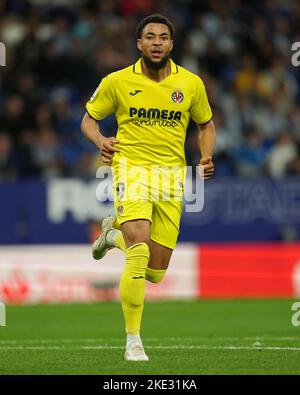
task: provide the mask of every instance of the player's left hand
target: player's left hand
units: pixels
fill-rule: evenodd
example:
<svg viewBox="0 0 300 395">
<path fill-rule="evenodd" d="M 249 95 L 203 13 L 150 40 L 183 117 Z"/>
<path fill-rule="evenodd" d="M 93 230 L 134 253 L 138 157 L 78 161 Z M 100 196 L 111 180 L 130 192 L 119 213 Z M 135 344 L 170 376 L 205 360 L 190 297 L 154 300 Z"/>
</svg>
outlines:
<svg viewBox="0 0 300 395">
<path fill-rule="evenodd" d="M 198 168 L 200 177 L 205 180 L 211 178 L 214 172 L 214 165 L 212 161 L 212 157 L 201 158 Z"/>
</svg>

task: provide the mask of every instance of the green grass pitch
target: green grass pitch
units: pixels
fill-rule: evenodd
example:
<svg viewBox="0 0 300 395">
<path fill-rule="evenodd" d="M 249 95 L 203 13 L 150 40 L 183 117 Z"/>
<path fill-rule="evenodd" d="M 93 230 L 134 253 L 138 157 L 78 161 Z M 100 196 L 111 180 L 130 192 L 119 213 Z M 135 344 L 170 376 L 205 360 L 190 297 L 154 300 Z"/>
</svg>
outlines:
<svg viewBox="0 0 300 395">
<path fill-rule="evenodd" d="M 195 301 L 149 302 L 145 305 L 142 336 L 146 352 L 150 358 L 150 362 L 128 362 L 123 360 L 125 340 L 120 304 L 112 302 L 106 302 L 94 304 L 17 306 L 7 306 L 7 327 L 0 327 L 0 374 L 152 374 L 300 374 L 300 327 L 294 327 L 291 322 L 293 300 L 202 300 Z"/>
</svg>

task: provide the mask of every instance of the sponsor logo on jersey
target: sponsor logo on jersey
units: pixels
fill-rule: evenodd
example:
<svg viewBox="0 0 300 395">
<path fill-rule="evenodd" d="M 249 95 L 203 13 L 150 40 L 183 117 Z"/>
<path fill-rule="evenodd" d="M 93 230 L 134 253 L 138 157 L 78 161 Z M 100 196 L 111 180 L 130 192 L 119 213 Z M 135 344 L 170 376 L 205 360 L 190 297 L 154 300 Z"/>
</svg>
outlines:
<svg viewBox="0 0 300 395">
<path fill-rule="evenodd" d="M 144 118 L 147 119 L 155 119 L 180 121 L 181 120 L 182 112 L 180 111 L 171 111 L 163 109 L 162 110 L 155 108 L 146 109 L 144 108 L 140 108 L 130 107 L 129 111 L 130 117 Z"/>
</svg>

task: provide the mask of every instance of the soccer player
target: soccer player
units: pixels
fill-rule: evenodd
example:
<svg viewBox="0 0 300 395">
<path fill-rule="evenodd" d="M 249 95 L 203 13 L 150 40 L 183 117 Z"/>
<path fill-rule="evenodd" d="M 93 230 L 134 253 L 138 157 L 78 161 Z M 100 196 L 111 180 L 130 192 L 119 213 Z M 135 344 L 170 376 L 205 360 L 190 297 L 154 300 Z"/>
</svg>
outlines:
<svg viewBox="0 0 300 395">
<path fill-rule="evenodd" d="M 93 245 L 93 255 L 95 259 L 101 259 L 109 249 L 116 247 L 124 251 L 126 259 L 125 267 L 120 282 L 120 295 L 127 336 L 125 359 L 129 361 L 148 361 L 149 357 L 145 354 L 140 335 L 140 331 L 144 302 L 145 280 L 155 283 L 162 281 L 167 269 L 178 236 L 182 206 L 182 193 L 185 173 L 174 181 L 170 191 L 170 199 L 153 199 L 147 178 L 152 169 L 185 168 L 184 145 L 186 130 L 191 117 L 199 127 L 199 141 L 201 178 L 210 178 L 214 171 L 212 156 L 215 145 L 215 131 L 210 107 L 203 82 L 198 76 L 175 64 L 169 56 L 173 47 L 174 29 L 173 24 L 164 16 L 156 14 L 147 17 L 138 24 L 136 32 L 137 46 L 141 53 L 141 58 L 133 65 L 110 74 L 104 78 L 87 104 L 81 127 L 85 137 L 99 148 L 103 161 L 112 166 L 114 187 L 116 220 L 110 216 L 102 221 L 102 234 Z M 118 124 L 117 136 L 106 138 L 100 132 L 98 122 L 114 111 Z M 126 194 L 137 180 L 143 193 L 139 195 Z M 129 172 L 136 166 L 142 167 L 145 171 L 142 176 L 137 177 L 134 172 Z M 165 191 L 157 185 L 156 192 L 161 196 Z M 176 199 L 177 191 L 181 191 L 181 199 Z"/>
</svg>

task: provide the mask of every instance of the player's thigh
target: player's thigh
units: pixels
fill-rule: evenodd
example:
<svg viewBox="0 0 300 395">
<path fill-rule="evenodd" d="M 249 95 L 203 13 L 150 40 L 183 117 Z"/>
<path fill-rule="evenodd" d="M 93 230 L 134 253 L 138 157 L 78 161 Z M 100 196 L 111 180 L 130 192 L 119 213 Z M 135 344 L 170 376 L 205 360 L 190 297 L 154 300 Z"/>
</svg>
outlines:
<svg viewBox="0 0 300 395">
<path fill-rule="evenodd" d="M 150 238 L 150 226 L 152 218 L 152 203 L 146 201 L 136 200 L 128 201 L 124 201 L 119 199 L 115 199 L 114 207 L 115 205 L 116 224 L 120 226 L 124 239 L 127 248 L 134 244 L 141 242 L 149 244 Z"/>
<path fill-rule="evenodd" d="M 121 224 L 121 229 L 124 239 L 127 248 L 137 243 L 141 243 L 142 242 L 147 243 L 150 247 L 150 226 L 151 224 L 149 220 L 145 219 L 138 219 L 134 220 L 130 220 L 125 222 Z"/>
<path fill-rule="evenodd" d="M 149 268 L 160 270 L 166 270 L 168 267 L 173 250 L 156 242 L 152 239 L 150 242 L 150 259 L 148 265 Z"/>
<path fill-rule="evenodd" d="M 173 251 L 176 245 L 179 232 L 180 221 L 182 210 L 182 201 L 177 201 L 172 200 L 168 201 L 161 201 L 153 202 L 152 222 L 151 227 L 151 240 L 165 248 L 160 251 L 165 251 L 164 255 L 165 262 L 170 259 L 171 253 L 169 250 Z M 151 264 L 155 265 L 152 260 Z M 155 258 L 153 256 L 153 261 Z"/>
</svg>

